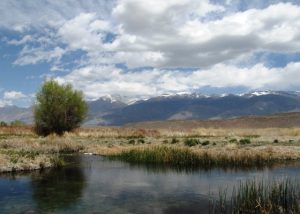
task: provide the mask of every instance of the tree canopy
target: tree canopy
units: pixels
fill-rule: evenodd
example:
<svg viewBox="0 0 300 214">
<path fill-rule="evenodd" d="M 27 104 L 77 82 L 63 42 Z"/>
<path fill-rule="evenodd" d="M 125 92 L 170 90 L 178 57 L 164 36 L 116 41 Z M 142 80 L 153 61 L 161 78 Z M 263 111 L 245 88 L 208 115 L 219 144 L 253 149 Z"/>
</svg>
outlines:
<svg viewBox="0 0 300 214">
<path fill-rule="evenodd" d="M 82 91 L 74 90 L 71 84 L 64 85 L 60 85 L 57 81 L 53 80 L 49 80 L 45 81 L 41 88 L 36 95 L 36 101 L 34 109 L 34 114 L 35 130 L 37 134 L 41 135 L 46 136 L 53 133 L 60 135 L 67 131 L 71 131 L 75 128 L 79 127 L 81 122 L 83 121 L 86 115 L 87 111 L 87 105 L 83 98 Z"/>
</svg>

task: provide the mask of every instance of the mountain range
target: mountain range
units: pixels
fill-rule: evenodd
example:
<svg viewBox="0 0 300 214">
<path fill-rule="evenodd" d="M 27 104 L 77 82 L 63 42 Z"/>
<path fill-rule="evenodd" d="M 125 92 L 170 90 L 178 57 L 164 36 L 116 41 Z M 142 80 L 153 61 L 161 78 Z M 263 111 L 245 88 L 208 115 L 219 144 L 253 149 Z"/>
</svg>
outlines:
<svg viewBox="0 0 300 214">
<path fill-rule="evenodd" d="M 256 116 L 269 115 L 286 112 L 295 112 L 300 111 L 300 92 L 270 91 L 256 91 L 251 93 L 239 94 L 205 95 L 197 93 L 189 93 L 167 94 L 151 98 L 128 103 L 122 101 L 120 96 L 115 97 L 109 96 L 101 97 L 96 100 L 87 102 L 89 109 L 84 125 L 88 126 L 105 125 L 122 125 L 147 121 L 182 120 L 208 119 L 210 120 L 234 118 L 245 116 Z M 7 121 L 20 120 L 26 123 L 32 123 L 32 108 L 22 108 L 14 106 L 5 106 L 0 109 L 0 121 Z"/>
</svg>

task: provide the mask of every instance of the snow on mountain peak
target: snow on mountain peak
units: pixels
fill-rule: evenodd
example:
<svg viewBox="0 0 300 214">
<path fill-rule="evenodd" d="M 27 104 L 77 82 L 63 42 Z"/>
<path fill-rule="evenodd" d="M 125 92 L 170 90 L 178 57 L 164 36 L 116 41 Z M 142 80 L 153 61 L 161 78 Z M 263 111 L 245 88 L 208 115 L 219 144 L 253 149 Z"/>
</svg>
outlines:
<svg viewBox="0 0 300 214">
<path fill-rule="evenodd" d="M 243 96 L 247 96 L 251 97 L 256 96 L 263 96 L 273 94 L 278 94 L 278 92 L 274 91 L 267 90 L 264 90 L 260 91 L 255 91 L 241 95 Z"/>
</svg>

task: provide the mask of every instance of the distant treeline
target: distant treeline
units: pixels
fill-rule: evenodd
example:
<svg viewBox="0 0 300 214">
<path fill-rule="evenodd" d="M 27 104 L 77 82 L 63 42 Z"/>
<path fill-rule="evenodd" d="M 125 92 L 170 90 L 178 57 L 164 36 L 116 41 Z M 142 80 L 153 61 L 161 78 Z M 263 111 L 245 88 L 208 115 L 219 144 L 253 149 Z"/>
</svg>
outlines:
<svg viewBox="0 0 300 214">
<path fill-rule="evenodd" d="M 16 120 L 9 122 L 9 123 L 4 121 L 0 121 L 0 127 L 13 126 L 21 126 L 26 124 L 22 121 L 18 120 Z"/>
</svg>

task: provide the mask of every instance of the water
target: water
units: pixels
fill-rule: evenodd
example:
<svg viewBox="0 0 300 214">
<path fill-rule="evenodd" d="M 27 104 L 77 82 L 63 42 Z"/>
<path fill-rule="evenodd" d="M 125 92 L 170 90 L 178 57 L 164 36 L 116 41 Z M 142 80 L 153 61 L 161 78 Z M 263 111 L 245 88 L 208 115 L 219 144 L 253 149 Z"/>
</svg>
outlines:
<svg viewBox="0 0 300 214">
<path fill-rule="evenodd" d="M 70 164 L 66 168 L 46 170 L 42 172 L 37 171 L 24 174 L 0 174 L 0 213 L 123 213 L 209 213 L 209 208 L 210 200 L 217 197 L 220 188 L 229 190 L 235 185 L 242 181 L 249 179 L 265 180 L 280 179 L 288 177 L 294 179 L 300 178 L 300 165 L 296 164 L 285 166 L 278 166 L 271 169 L 257 170 L 224 170 L 220 169 L 204 170 L 197 169 L 191 170 L 177 170 L 165 168 L 161 168 L 137 166 L 132 166 L 126 163 L 115 161 L 108 161 L 99 156 L 71 156 L 66 158 Z"/>
</svg>

